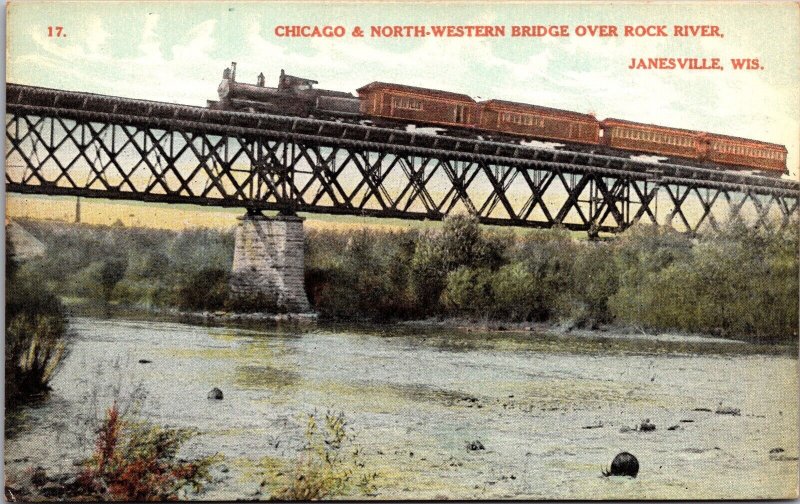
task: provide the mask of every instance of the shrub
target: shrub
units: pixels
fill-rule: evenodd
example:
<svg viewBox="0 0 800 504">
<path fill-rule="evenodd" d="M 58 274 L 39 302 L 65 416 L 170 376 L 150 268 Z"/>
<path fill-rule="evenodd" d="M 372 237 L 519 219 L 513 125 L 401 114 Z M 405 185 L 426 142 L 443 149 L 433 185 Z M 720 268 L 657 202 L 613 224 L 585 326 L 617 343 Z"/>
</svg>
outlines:
<svg viewBox="0 0 800 504">
<path fill-rule="evenodd" d="M 63 307 L 57 297 L 44 287 L 44 283 L 40 277 L 19 272 L 13 260 L 13 249 L 7 240 L 7 264 L 12 264 L 7 270 L 5 351 L 6 405 L 13 409 L 30 397 L 39 395 L 49 390 L 49 383 L 65 355 L 67 324 Z"/>
<path fill-rule="evenodd" d="M 446 286 L 442 296 L 442 304 L 448 309 L 458 314 L 465 314 L 477 316 L 489 317 L 494 307 L 494 296 L 492 286 L 492 272 L 487 268 L 472 268 L 463 266 L 448 273 Z"/>
<path fill-rule="evenodd" d="M 529 292 L 530 311 L 529 316 L 530 320 L 542 321 L 569 313 L 576 281 L 575 272 L 575 260 L 580 246 L 573 241 L 569 234 L 562 230 L 555 230 L 550 233 L 528 235 L 517 247 L 513 255 L 515 260 L 523 264 L 534 281 Z"/>
<path fill-rule="evenodd" d="M 123 421 L 115 403 L 107 412 L 106 418 L 98 430 L 94 452 L 91 458 L 85 462 L 84 470 L 78 479 L 80 495 L 93 500 L 152 501 L 178 500 L 180 489 L 187 487 L 199 492 L 209 477 L 208 469 L 217 458 L 210 457 L 192 461 L 178 460 L 177 454 L 181 446 L 197 432 L 185 429 L 169 429 L 138 422 Z"/>
<path fill-rule="evenodd" d="M 795 341 L 798 320 L 798 238 L 793 232 L 771 234 L 765 231 L 750 229 L 734 221 L 717 232 L 704 234 L 695 245 L 683 236 L 670 236 L 672 232 L 652 230 L 633 234 L 630 238 L 621 240 L 621 251 L 617 254 L 620 286 L 609 302 L 610 309 L 619 321 L 656 330 L 673 329 L 753 340 L 758 342 Z"/>
<path fill-rule="evenodd" d="M 194 310 L 215 310 L 223 308 L 229 296 L 229 283 L 230 275 L 228 271 L 214 268 L 207 268 L 199 271 L 186 274 L 176 285 L 173 296 L 173 304 L 181 309 Z"/>
<path fill-rule="evenodd" d="M 324 418 L 324 423 L 321 427 L 316 414 L 309 414 L 305 436 L 306 443 L 295 464 L 290 470 L 286 471 L 288 478 L 271 497 L 280 500 L 312 500 L 327 499 L 350 494 L 355 488 L 365 494 L 374 490 L 374 482 L 377 477 L 377 473 L 369 473 L 363 470 L 364 465 L 361 461 L 360 450 L 354 443 L 355 436 L 347 432 L 347 423 L 343 414 L 334 414 L 327 412 Z"/>
<path fill-rule="evenodd" d="M 514 321 L 526 321 L 531 319 L 533 315 L 543 309 L 537 302 L 540 298 L 541 282 L 522 262 L 515 262 L 502 267 L 496 272 L 491 280 L 491 286 L 495 303 L 494 312 L 496 316 L 507 318 Z"/>
<path fill-rule="evenodd" d="M 495 239 L 486 236 L 479 226 L 477 217 L 457 215 L 445 218 L 440 229 L 422 234 L 416 242 L 416 248 L 411 261 L 410 276 L 411 291 L 422 310 L 428 313 L 435 312 L 440 306 L 440 297 L 447 286 L 448 274 L 461 267 L 497 269 L 505 260 L 503 253 L 505 241 L 500 235 Z"/>
<path fill-rule="evenodd" d="M 367 319 L 381 321 L 407 316 L 416 312 L 417 307 L 408 290 L 408 267 L 413 253 L 415 233 L 401 233 L 361 230 L 342 233 L 316 232 L 310 233 L 306 273 L 306 285 L 310 300 L 316 309 L 325 317 L 340 319 Z"/>
</svg>

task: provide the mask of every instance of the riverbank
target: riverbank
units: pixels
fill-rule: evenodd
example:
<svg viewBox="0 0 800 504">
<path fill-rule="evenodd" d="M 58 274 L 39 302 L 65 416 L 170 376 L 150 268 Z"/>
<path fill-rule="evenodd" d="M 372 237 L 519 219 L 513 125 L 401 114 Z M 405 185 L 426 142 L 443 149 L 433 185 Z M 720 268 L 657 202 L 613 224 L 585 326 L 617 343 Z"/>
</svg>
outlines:
<svg viewBox="0 0 800 504">
<path fill-rule="evenodd" d="M 643 332 L 702 334 L 755 342 L 794 345 L 798 337 L 798 235 L 789 228 L 783 232 L 770 233 L 735 223 L 697 237 L 654 226 L 638 226 L 604 242 L 577 240 L 565 230 L 540 230 L 520 233 L 483 226 L 466 216 L 455 216 L 423 230 L 380 232 L 369 229 L 340 231 L 308 230 L 304 243 L 305 285 L 311 307 L 325 320 L 388 322 L 424 319 L 432 317 L 565 324 L 577 329 L 609 326 L 642 328 Z M 203 318 L 227 317 L 223 312 L 251 310 L 255 300 L 239 299 L 230 291 L 234 233 L 195 229 L 176 232 L 118 226 L 106 227 L 75 224 L 59 226 L 39 221 L 27 221 L 24 226 L 47 246 L 47 255 L 25 262 L 20 273 L 66 297 L 88 297 L 100 304 L 140 305 L 202 314 Z"/>
<path fill-rule="evenodd" d="M 605 324 L 591 329 L 577 328 L 567 323 L 539 323 L 473 319 L 454 317 L 445 318 L 433 317 L 425 319 L 377 323 L 366 320 L 345 322 L 320 318 L 318 314 L 279 314 L 257 313 L 201 312 L 182 311 L 175 308 L 153 308 L 113 305 L 109 307 L 98 306 L 90 300 L 65 299 L 70 315 L 79 317 L 122 318 L 131 320 L 173 322 L 218 327 L 236 327 L 252 330 L 269 330 L 275 328 L 295 328 L 312 330 L 316 327 L 340 328 L 347 331 L 366 332 L 382 334 L 460 334 L 467 344 L 474 344 L 482 338 L 505 339 L 521 342 L 528 340 L 547 341 L 561 339 L 575 339 L 621 349 L 627 352 L 675 352 L 683 354 L 718 352 L 729 354 L 748 354 L 798 356 L 798 344 L 790 345 L 771 343 L 760 344 L 749 341 L 721 338 L 710 335 L 670 332 L 646 332 L 639 328 Z"/>
</svg>

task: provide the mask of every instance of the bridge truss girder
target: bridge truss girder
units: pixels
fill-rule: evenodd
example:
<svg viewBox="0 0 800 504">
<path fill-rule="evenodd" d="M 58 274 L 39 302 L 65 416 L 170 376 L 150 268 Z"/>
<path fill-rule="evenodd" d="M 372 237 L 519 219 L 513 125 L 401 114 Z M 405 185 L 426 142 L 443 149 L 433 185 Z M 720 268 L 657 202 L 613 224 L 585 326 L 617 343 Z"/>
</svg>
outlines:
<svg viewBox="0 0 800 504">
<path fill-rule="evenodd" d="M 584 164 L 585 153 L 575 153 L 572 159 L 560 153 L 558 160 L 514 158 L 334 136 L 102 112 L 11 104 L 6 117 L 6 183 L 8 191 L 242 208 L 436 220 L 453 213 L 469 212 L 488 224 L 540 227 L 562 226 L 572 230 L 619 232 L 639 221 L 671 225 L 695 233 L 707 226 L 715 229 L 726 219 L 742 217 L 748 209 L 754 226 L 784 228 L 798 215 L 798 191 L 781 187 L 755 187 L 736 183 L 665 176 L 657 171 L 629 171 Z"/>
</svg>

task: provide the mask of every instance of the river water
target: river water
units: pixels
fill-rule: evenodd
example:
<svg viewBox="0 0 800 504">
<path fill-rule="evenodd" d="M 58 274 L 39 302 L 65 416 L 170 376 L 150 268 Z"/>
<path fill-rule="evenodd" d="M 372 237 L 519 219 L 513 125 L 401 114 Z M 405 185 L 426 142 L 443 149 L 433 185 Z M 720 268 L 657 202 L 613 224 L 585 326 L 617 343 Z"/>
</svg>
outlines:
<svg viewBox="0 0 800 504">
<path fill-rule="evenodd" d="M 6 470 L 9 475 L 39 465 L 53 472 L 74 470 L 73 461 L 91 454 L 95 424 L 114 400 L 133 417 L 168 426 L 197 428 L 201 433 L 183 446 L 183 457 L 220 454 L 225 458 L 214 469 L 215 480 L 199 498 L 206 500 L 267 498 L 274 482 L 298 458 L 309 413 L 343 412 L 362 452 L 366 469 L 377 473 L 375 497 L 383 499 L 467 498 L 590 499 L 749 499 L 797 496 L 798 361 L 795 357 L 758 354 L 748 345 L 587 338 L 414 329 L 359 329 L 319 326 L 261 331 L 160 322 L 74 318 L 71 323 L 75 338 L 47 402 L 26 410 L 22 429 L 6 442 Z M 636 454 L 641 467 L 638 478 L 602 478 L 601 471 L 620 450 Z M 657 426 L 654 432 L 627 431 L 647 418 Z M 741 409 L 740 416 L 714 414 L 719 404 Z M 205 398 L 211 387 L 219 387 L 226 395 L 221 402 Z M 467 443 L 479 440 L 484 450 L 468 450 Z M 768 454 L 773 447 L 785 450 L 778 456 Z"/>
</svg>

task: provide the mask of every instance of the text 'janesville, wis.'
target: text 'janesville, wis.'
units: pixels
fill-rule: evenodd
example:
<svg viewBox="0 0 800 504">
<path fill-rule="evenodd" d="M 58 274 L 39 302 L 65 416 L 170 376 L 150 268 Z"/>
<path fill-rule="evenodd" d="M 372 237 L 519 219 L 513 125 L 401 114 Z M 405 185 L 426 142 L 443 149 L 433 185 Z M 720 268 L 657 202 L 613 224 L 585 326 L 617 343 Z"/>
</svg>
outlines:
<svg viewBox="0 0 800 504">
<path fill-rule="evenodd" d="M 659 37 L 699 38 L 706 37 L 724 37 L 719 26 L 713 25 L 568 25 L 371 25 L 367 31 L 359 25 L 349 29 L 341 25 L 277 25 L 274 29 L 274 35 L 283 38 L 342 38 L 349 35 L 356 38 L 423 38 L 427 37 L 444 38 L 546 38 L 583 37 L 587 38 L 626 37 L 640 38 Z M 725 70 L 719 58 L 707 57 L 657 57 L 631 57 L 627 68 L 633 70 Z M 735 70 L 764 70 L 758 58 L 731 58 L 731 67 Z"/>
</svg>

